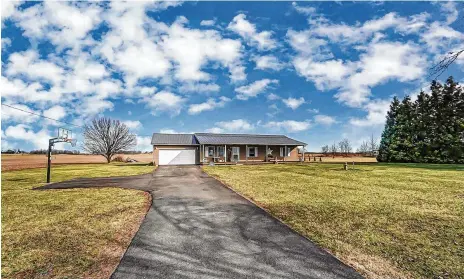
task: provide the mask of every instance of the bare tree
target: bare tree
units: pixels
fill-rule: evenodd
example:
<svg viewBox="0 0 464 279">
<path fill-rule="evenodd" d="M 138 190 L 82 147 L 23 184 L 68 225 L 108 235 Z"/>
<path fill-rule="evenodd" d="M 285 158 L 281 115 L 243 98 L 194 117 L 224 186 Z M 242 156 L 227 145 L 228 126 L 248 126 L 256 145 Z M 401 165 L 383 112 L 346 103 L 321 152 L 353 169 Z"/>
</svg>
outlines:
<svg viewBox="0 0 464 279">
<path fill-rule="evenodd" d="M 368 154 L 370 150 L 369 143 L 367 141 L 363 141 L 361 145 L 360 146 L 357 151 L 360 153 L 364 154 L 362 155 L 366 155 Z"/>
<path fill-rule="evenodd" d="M 464 55 L 464 49 L 463 49 L 455 51 L 451 51 L 446 54 L 434 65 L 430 68 L 430 72 L 429 76 L 433 78 L 434 79 L 436 79 L 444 72 L 458 59 L 460 55 Z"/>
<path fill-rule="evenodd" d="M 348 139 L 344 139 L 338 143 L 340 152 L 343 153 L 345 153 L 346 156 L 350 153 L 352 152 L 352 148 L 351 143 Z"/>
<path fill-rule="evenodd" d="M 376 138 L 375 140 L 373 134 L 371 134 L 371 137 L 369 141 L 369 150 L 370 156 L 375 156 L 375 152 L 378 150 L 378 146 Z"/>
<path fill-rule="evenodd" d="M 337 146 L 334 142 L 332 146 L 331 144 L 330 151 L 331 152 L 333 157 L 335 157 L 336 154 L 338 150 L 338 147 Z"/>
<path fill-rule="evenodd" d="M 328 145 L 324 145 L 323 147 L 322 145 L 322 153 L 323 155 L 327 155 L 327 154 L 329 151 L 329 146 Z"/>
<path fill-rule="evenodd" d="M 97 118 L 99 119 L 94 119 L 90 125 L 85 125 L 83 130 L 84 140 L 84 150 L 93 154 L 99 154 L 105 157 L 108 163 L 110 162 L 113 156 L 119 152 L 132 148 L 136 145 L 136 136 L 129 132 L 129 128 L 118 120 L 113 120 L 109 118 Z"/>
</svg>

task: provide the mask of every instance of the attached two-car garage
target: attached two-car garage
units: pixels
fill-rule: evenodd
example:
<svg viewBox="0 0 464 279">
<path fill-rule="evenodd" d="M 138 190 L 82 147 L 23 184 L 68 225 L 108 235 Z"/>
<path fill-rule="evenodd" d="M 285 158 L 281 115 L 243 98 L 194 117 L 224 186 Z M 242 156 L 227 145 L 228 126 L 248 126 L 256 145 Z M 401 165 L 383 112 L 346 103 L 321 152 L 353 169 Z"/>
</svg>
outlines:
<svg viewBox="0 0 464 279">
<path fill-rule="evenodd" d="M 159 165 L 187 165 L 196 164 L 196 148 L 178 148 L 174 149 L 159 149 L 158 153 L 159 159 Z"/>
</svg>

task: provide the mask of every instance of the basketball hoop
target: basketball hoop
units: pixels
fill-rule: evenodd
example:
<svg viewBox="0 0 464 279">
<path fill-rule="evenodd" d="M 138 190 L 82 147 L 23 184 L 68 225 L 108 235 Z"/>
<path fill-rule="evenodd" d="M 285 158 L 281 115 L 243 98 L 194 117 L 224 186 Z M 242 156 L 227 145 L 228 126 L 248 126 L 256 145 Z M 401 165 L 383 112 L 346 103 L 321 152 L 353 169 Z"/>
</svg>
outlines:
<svg viewBox="0 0 464 279">
<path fill-rule="evenodd" d="M 75 147 L 77 144 L 77 140 L 75 139 L 67 138 L 69 139 L 65 139 L 64 142 L 70 143 L 72 147 Z"/>
<path fill-rule="evenodd" d="M 68 129 L 61 127 L 58 130 L 58 134 L 56 138 L 53 138 L 49 139 L 49 143 L 48 154 L 47 153 L 48 158 L 47 171 L 47 183 L 50 183 L 50 177 L 51 159 L 51 155 L 52 147 L 53 147 L 55 143 L 63 142 L 70 143 L 72 147 L 75 147 L 77 143 L 77 140 L 72 138 L 72 131 Z"/>
</svg>

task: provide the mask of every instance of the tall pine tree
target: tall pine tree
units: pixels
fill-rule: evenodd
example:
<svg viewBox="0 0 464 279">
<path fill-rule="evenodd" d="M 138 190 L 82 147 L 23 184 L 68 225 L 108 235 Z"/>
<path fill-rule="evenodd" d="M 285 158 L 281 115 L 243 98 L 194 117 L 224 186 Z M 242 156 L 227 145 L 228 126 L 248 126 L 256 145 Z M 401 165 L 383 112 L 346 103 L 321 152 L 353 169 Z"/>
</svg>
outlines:
<svg viewBox="0 0 464 279">
<path fill-rule="evenodd" d="M 377 159 L 380 162 L 389 162 L 392 160 L 391 155 L 391 141 L 395 134 L 396 118 L 397 113 L 400 103 L 397 97 L 395 96 L 391 104 L 390 103 L 390 108 L 387 114 L 385 127 L 381 137 Z"/>
<path fill-rule="evenodd" d="M 417 162 L 440 163 L 464 163 L 464 93 L 462 87 L 450 77 L 443 86 L 434 80 L 431 84 L 431 94 L 421 92 L 413 103 L 408 95 L 401 102 L 395 97 L 392 102 L 387 116 L 386 123 L 382 136 L 377 159 L 382 162 Z"/>
</svg>

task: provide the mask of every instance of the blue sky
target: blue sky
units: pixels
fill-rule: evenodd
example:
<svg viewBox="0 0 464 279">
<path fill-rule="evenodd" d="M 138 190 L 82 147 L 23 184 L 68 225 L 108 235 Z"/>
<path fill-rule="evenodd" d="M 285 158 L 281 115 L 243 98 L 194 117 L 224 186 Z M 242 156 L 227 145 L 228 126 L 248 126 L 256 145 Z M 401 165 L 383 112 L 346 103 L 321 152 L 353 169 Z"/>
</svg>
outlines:
<svg viewBox="0 0 464 279">
<path fill-rule="evenodd" d="M 461 13 L 463 4 L 450 2 L 211 2 L 48 2 L 16 2 L 2 1 L 2 65 L 1 90 L 3 103 L 81 126 L 97 116 L 107 116 L 124 121 L 138 136 L 138 149 L 150 150 L 150 135 L 154 132 L 206 132 L 283 134 L 308 143 L 308 150 L 319 151 L 321 146 L 348 138 L 355 148 L 372 134 L 378 139 L 383 128 L 385 114 L 392 96 L 414 95 L 429 86 L 428 70 L 445 52 L 464 46 L 464 20 Z M 28 150 L 46 147 L 48 141 L 62 124 L 41 118 L 2 106 L 2 149 L 17 148 Z M 439 78 L 453 75 L 459 82 L 464 80 L 464 56 Z M 82 140 L 79 128 L 72 127 L 76 138 Z"/>
</svg>

